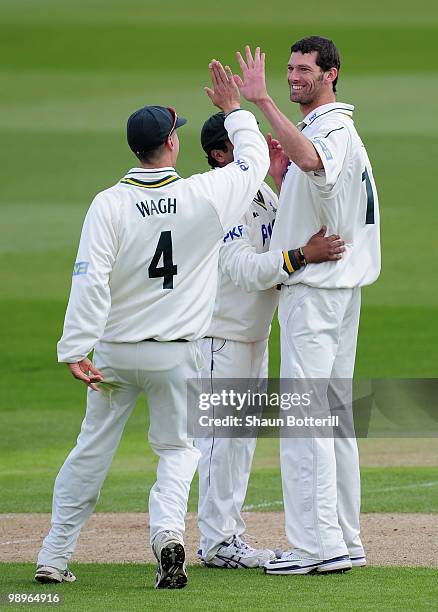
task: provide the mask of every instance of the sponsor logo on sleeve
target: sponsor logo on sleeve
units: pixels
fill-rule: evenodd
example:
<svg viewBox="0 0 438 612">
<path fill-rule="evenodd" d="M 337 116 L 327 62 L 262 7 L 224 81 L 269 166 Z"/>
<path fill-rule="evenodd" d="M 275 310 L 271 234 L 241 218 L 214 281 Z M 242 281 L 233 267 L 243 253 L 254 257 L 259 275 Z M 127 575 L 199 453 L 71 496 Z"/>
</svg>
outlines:
<svg viewBox="0 0 438 612">
<path fill-rule="evenodd" d="M 85 275 L 88 271 L 89 262 L 85 261 L 81 261 L 83 262 L 76 262 L 74 265 L 73 272 L 73 276 Z"/>
<path fill-rule="evenodd" d="M 323 140 L 318 137 L 316 137 L 312 139 L 313 142 L 319 145 L 327 160 L 332 160 L 333 156 L 330 150 L 327 146 L 323 141 Z"/>
<path fill-rule="evenodd" d="M 235 226 L 228 232 L 227 232 L 223 239 L 223 242 L 226 243 L 227 241 L 242 238 L 243 234 L 243 225 L 237 225 L 239 226 Z"/>
<path fill-rule="evenodd" d="M 249 168 L 249 166 L 247 162 L 243 160 L 239 159 L 234 162 L 236 164 L 237 164 L 242 171 L 247 171 Z"/>
</svg>

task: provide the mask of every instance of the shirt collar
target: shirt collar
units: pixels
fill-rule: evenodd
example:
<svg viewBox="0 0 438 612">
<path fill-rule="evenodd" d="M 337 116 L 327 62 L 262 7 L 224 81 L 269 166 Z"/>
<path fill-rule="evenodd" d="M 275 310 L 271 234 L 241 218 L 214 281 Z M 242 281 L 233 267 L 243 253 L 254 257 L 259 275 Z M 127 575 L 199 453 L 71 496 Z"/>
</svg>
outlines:
<svg viewBox="0 0 438 612">
<path fill-rule="evenodd" d="M 181 179 L 173 167 L 165 167 L 161 168 L 152 168 L 148 169 L 142 168 L 132 168 L 119 182 L 124 185 L 128 185 L 145 189 L 156 189 L 166 187 L 175 182 Z"/>
<path fill-rule="evenodd" d="M 353 105 L 337 102 L 319 106 L 306 115 L 302 121 L 297 124 L 297 126 L 301 131 L 305 127 L 312 124 L 316 119 L 324 115 L 335 112 L 343 114 L 349 116 L 351 119 L 354 109 Z"/>
<path fill-rule="evenodd" d="M 164 176 L 178 176 L 176 170 L 172 167 L 151 168 L 147 169 L 147 168 L 136 167 L 129 170 L 129 171 L 124 178 L 136 178 L 148 180 L 160 179 Z"/>
</svg>

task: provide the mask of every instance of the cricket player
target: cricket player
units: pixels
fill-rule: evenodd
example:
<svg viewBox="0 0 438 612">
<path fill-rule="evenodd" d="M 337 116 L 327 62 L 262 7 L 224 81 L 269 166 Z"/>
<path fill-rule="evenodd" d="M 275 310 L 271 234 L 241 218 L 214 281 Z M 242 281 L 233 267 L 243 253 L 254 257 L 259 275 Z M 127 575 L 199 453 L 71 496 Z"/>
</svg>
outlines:
<svg viewBox="0 0 438 612">
<path fill-rule="evenodd" d="M 288 264 L 293 260 L 298 270 L 299 252 L 268 251 L 279 198 L 263 181 L 248 209 L 238 223 L 226 232 L 220 252 L 218 288 L 212 321 L 206 336 L 200 344 L 204 357 L 203 379 L 208 382 L 208 392 L 220 392 L 221 379 L 235 378 L 249 381 L 251 388 L 262 390 L 268 376 L 268 341 L 271 322 L 278 303 L 279 293 L 277 284 L 287 281 L 293 272 Z M 201 535 L 199 555 L 206 566 L 239 569 L 260 567 L 275 556 L 271 550 L 255 549 L 246 542 L 244 537 L 245 527 L 241 512 L 246 494 L 256 442 L 256 437 L 242 437 L 226 438 L 216 436 L 212 435 L 196 439 L 196 446 L 200 449 L 198 522 Z M 224 113 L 216 113 L 204 123 L 201 133 L 201 142 L 211 168 L 222 168 L 233 162 L 235 152 L 224 125 Z M 307 261 L 316 262 L 339 259 L 344 248 L 339 236 L 324 237 L 324 227 L 302 248 Z M 268 143 L 273 166 L 281 152 L 277 141 L 268 135 Z"/>
<path fill-rule="evenodd" d="M 264 66 L 265 55 L 257 48 L 254 56 L 246 46 L 246 59 L 237 53 L 243 76 L 234 76 L 244 98 L 255 103 L 269 121 L 281 144 L 285 154 L 277 165 L 276 184 L 281 187 L 278 211 L 270 246 L 274 250 L 300 246 L 323 224 L 332 232 L 341 234 L 347 248 L 340 261 L 305 265 L 283 282 L 279 305 L 279 317 L 281 332 L 281 378 L 286 379 L 321 379 L 337 405 L 346 404 L 338 389 L 338 379 L 352 379 L 360 311 L 360 287 L 374 283 L 380 272 L 379 214 L 377 194 L 370 161 L 353 122 L 353 106 L 338 102 L 335 94 L 340 65 L 339 54 L 333 42 L 324 38 L 312 36 L 299 41 L 292 46 L 287 69 L 291 101 L 299 104 L 303 119 L 297 128 L 280 111 L 266 90 Z M 287 537 L 293 548 L 279 559 L 268 561 L 264 570 L 270 574 L 297 574 L 339 572 L 367 564 L 360 536 L 360 486 L 357 442 L 353 437 L 334 438 L 329 429 L 327 435 L 281 439 L 281 465 Z"/>
<path fill-rule="evenodd" d="M 35 578 L 40 582 L 71 582 L 76 579 L 67 568 L 81 529 L 93 510 L 128 418 L 139 395 L 147 395 L 150 413 L 149 441 L 158 457 L 157 479 L 150 492 L 149 504 L 151 545 L 158 562 L 156 588 L 182 588 L 187 582 L 183 536 L 189 489 L 200 454 L 187 434 L 186 381 L 200 379 L 202 362 L 199 339 L 205 336 L 212 316 L 217 285 L 219 249 L 226 229 L 234 225 L 249 206 L 269 167 L 268 147 L 252 114 L 240 109 L 239 93 L 230 71 L 214 59 L 209 65 L 213 86 L 205 89 L 211 99 L 225 114 L 225 127 L 235 150 L 236 162 L 218 171 L 181 178 L 174 169 L 179 153 L 179 138 L 176 130 L 186 122 L 173 109 L 160 106 L 145 106 L 130 116 L 127 127 L 128 144 L 139 160 L 139 165 L 131 170 L 114 186 L 98 194 L 91 205 L 84 222 L 62 337 L 58 345 L 58 360 L 67 364 L 72 374 L 88 386 L 86 414 L 76 446 L 67 458 L 56 479 L 53 498 L 52 525 L 39 553 Z M 94 349 L 94 366 L 87 355 Z"/>
</svg>

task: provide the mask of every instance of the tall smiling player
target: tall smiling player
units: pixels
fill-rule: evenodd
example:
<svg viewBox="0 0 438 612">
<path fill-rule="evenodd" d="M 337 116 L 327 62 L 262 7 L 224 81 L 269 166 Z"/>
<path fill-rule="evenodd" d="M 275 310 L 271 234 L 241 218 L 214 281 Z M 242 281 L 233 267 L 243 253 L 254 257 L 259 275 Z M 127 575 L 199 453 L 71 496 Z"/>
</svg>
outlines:
<svg viewBox="0 0 438 612">
<path fill-rule="evenodd" d="M 312 36 L 296 42 L 292 47 L 287 69 L 291 101 L 299 104 L 303 119 L 296 128 L 280 110 L 266 91 L 264 62 L 265 57 L 257 47 L 254 57 L 246 47 L 246 59 L 236 53 L 243 74 L 234 78 L 245 98 L 255 103 L 269 121 L 284 150 L 283 168 L 275 180 L 280 187 L 279 208 L 270 246 L 273 250 L 298 247 L 324 224 L 330 233 L 340 234 L 345 242 L 346 251 L 340 261 L 304 266 L 285 281 L 280 295 L 279 316 L 281 331 L 281 377 L 285 379 L 304 378 L 325 380 L 335 398 L 338 393 L 335 379 L 351 379 L 353 375 L 360 310 L 361 287 L 373 283 L 380 273 L 379 211 L 377 195 L 370 161 L 353 122 L 353 106 L 336 101 L 336 87 L 340 66 L 339 54 L 333 42 L 322 37 Z M 281 443 L 281 465 L 287 536 L 293 548 L 280 559 L 269 561 L 264 568 L 271 574 L 329 573 L 367 564 L 360 536 L 360 482 L 357 444 L 355 438 L 309 437 L 303 438 L 282 438 Z M 342 404 L 344 399 L 337 396 L 337 403 Z"/>
</svg>

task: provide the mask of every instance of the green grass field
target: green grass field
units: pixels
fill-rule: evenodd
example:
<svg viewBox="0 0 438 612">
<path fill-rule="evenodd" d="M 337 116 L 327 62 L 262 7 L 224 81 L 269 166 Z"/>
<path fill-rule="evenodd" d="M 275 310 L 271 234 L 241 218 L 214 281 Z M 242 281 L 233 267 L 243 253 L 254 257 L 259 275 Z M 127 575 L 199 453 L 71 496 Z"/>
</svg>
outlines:
<svg viewBox="0 0 438 612">
<path fill-rule="evenodd" d="M 31 408 L 13 409 L 4 413 L 9 435 L 2 440 L 1 460 L 3 469 L 0 475 L 0 512 L 49 512 L 51 507 L 51 495 L 54 479 L 69 450 L 74 446 L 83 414 L 84 389 L 71 380 L 66 370 L 62 370 L 58 377 L 61 381 L 57 397 L 53 396 L 48 406 L 44 404 L 44 393 L 35 382 L 31 387 L 35 393 L 41 393 L 40 401 Z M 97 511 L 146 511 L 148 489 L 154 482 L 157 459 L 147 443 L 148 418 L 145 402 L 139 402 L 129 421 L 97 506 Z M 362 470 L 363 488 L 363 510 L 367 512 L 435 512 L 438 507 L 438 467 L 391 467 L 391 456 L 379 466 L 367 467 L 367 459 L 372 453 L 372 448 L 365 453 Z M 278 466 L 278 439 L 261 439 L 258 443 L 246 504 L 252 510 L 282 510 L 281 484 Z M 72 393 L 77 392 L 77 404 L 62 402 L 62 383 Z M 189 509 L 195 511 L 197 500 L 196 480 L 192 488 Z M 406 442 L 399 440 L 399 453 L 403 453 Z M 366 440 L 372 445 L 374 440 Z"/>
<path fill-rule="evenodd" d="M 408 604 L 410 610 L 434 610 L 438 593 L 435 571 L 425 568 L 376 568 L 356 569 L 345 575 L 319 576 L 273 577 L 264 575 L 258 571 L 238 572 L 207 570 L 195 566 L 189 570 L 190 587 L 180 591 L 157 591 L 153 590 L 154 567 L 138 565 L 82 565 L 72 569 L 80 571 L 81 584 L 45 585 L 33 585 L 28 581 L 34 567 L 29 564 L 7 564 L 0 578 L 0 587 L 4 593 L 14 592 L 27 593 L 57 593 L 64 598 L 60 610 L 96 611 L 120 610 L 120 601 L 125 605 L 123 609 L 135 611 L 172 609 L 183 610 L 266 610 L 345 611 L 354 609 L 368 611 L 385 610 L 398 611 Z M 40 605 L 36 606 L 38 610 L 59 609 L 54 606 Z M 14 609 L 22 606 L 7 606 Z"/>
<path fill-rule="evenodd" d="M 151 587 L 155 571 L 151 566 L 131 565 L 81 565 L 81 586 L 65 584 L 59 587 L 52 585 L 37 585 L 31 588 L 29 584 L 29 575 L 34 568 L 28 564 L 7 564 L 7 579 L 0 578 L 0 588 L 5 592 L 59 593 L 63 598 L 62 610 L 118 610 L 122 600 L 128 610 L 161 610 L 168 607 L 185 610 L 251 610 L 334 610 L 345 611 L 353 609 L 366 611 L 383 610 L 397 611 L 405 607 L 408 601 L 410 610 L 434 610 L 437 594 L 436 572 L 425 568 L 418 569 L 404 568 L 375 568 L 357 569 L 344 576 L 307 576 L 291 578 L 265 576 L 257 571 L 243 572 L 211 571 L 196 567 L 190 569 L 190 578 L 193 586 L 182 591 L 156 591 Z M 39 605 L 37 609 L 50 609 L 52 607 Z"/>
<path fill-rule="evenodd" d="M 129 114 L 144 103 L 172 105 L 190 121 L 181 131 L 181 154 L 177 168 L 182 176 L 208 169 L 199 144 L 200 125 L 214 110 L 202 89 L 208 82 L 207 62 L 214 56 L 236 66 L 233 52 L 246 44 L 260 44 L 267 53 L 268 87 L 284 112 L 298 121 L 298 109 L 289 103 L 284 74 L 291 43 L 303 36 L 317 33 L 334 38 L 343 56 L 338 99 L 357 105 L 355 120 L 372 160 L 381 204 L 383 268 L 379 282 L 364 291 L 356 373 L 360 377 L 438 377 L 438 286 L 436 282 L 437 230 L 434 184 L 438 126 L 432 107 L 438 94 L 438 8 L 434 0 L 402 1 L 396 6 L 376 0 L 362 4 L 344 0 L 298 8 L 283 0 L 269 6 L 259 0 L 247 4 L 168 0 L 165 5 L 138 0 L 126 4 L 112 0 L 0 0 L 0 138 L 0 172 L 2 176 L 0 199 L 0 314 L 2 325 L 0 420 L 0 512 L 48 512 L 54 477 L 78 433 L 84 409 L 85 392 L 56 361 L 56 342 L 60 335 L 82 218 L 95 193 L 116 182 L 135 162 L 125 142 L 124 127 Z M 65 610 L 205 609 L 401 610 L 429 610 L 436 605 L 436 570 L 373 567 L 341 577 L 277 580 L 254 573 L 215 572 L 213 576 L 201 568 L 192 568 L 190 588 L 180 593 L 155 593 L 151 588 L 152 566 L 80 566 L 81 583 L 62 586 Z M 99 502 L 99 512 L 144 510 L 156 463 L 147 444 L 147 412 L 143 403 L 134 410 Z M 368 512 L 436 512 L 438 507 L 438 470 L 432 466 L 367 466 L 363 465 L 363 509 Z M 250 509 L 281 510 L 281 491 L 276 440 L 263 440 L 259 443 L 246 504 Z M 30 564 L 1 564 L 0 590 L 47 591 L 31 583 Z M 278 374 L 278 329 L 275 324 L 271 341 L 271 375 Z M 190 508 L 195 509 L 197 487 L 193 487 Z"/>
</svg>

